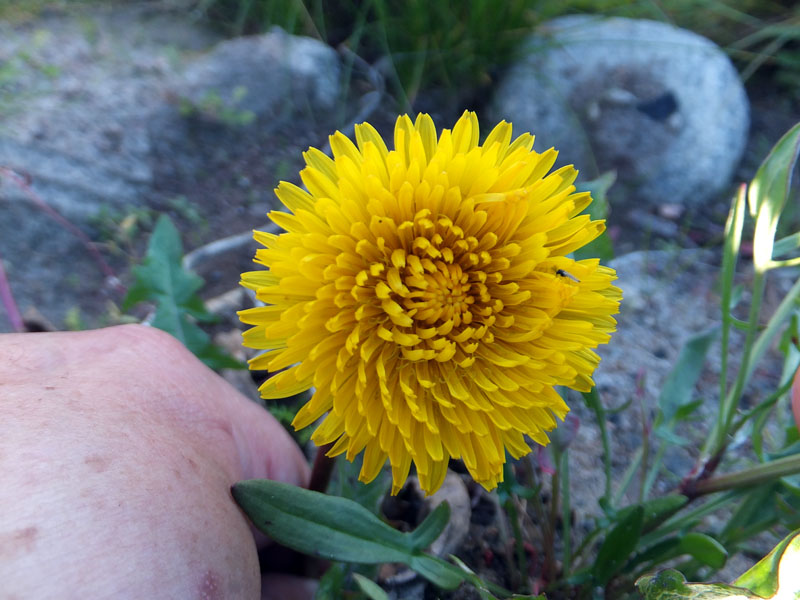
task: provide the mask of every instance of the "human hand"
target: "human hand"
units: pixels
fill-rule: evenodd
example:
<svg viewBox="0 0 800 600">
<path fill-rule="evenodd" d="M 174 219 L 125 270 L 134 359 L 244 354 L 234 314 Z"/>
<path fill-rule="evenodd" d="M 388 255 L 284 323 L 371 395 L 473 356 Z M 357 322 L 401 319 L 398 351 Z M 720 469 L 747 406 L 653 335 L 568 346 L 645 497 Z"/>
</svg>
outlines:
<svg viewBox="0 0 800 600">
<path fill-rule="evenodd" d="M 230 485 L 241 479 L 266 478 L 302 485 L 308 480 L 308 466 L 298 447 L 270 414 L 240 394 L 200 362 L 174 338 L 155 329 L 133 325 L 79 333 L 12 334 L 0 336 L 0 407 L 0 598 L 168 598 L 189 599 L 258 598 L 261 580 L 256 543 L 247 521 L 230 496 Z M 308 598 L 312 594 L 307 585 L 284 575 L 264 584 L 264 598 Z"/>
</svg>

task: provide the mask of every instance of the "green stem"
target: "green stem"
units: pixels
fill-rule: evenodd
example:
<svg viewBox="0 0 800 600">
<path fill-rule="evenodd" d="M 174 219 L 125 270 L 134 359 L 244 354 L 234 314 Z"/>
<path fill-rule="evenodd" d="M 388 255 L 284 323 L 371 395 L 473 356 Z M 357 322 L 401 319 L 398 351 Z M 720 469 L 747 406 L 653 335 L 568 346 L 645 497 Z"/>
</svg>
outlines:
<svg viewBox="0 0 800 600">
<path fill-rule="evenodd" d="M 561 454 L 562 462 L 559 468 L 562 480 L 562 530 L 563 546 L 562 569 L 563 573 L 568 573 L 571 565 L 571 517 L 570 494 L 569 461 L 569 456 L 567 451 Z"/>
<path fill-rule="evenodd" d="M 501 586 L 478 576 L 474 574 L 465 574 L 464 570 L 458 566 L 450 563 L 441 558 L 433 556 L 428 556 L 428 559 L 437 563 L 442 570 L 448 571 L 461 579 L 469 582 L 476 586 L 485 588 L 494 594 L 502 598 L 513 598 L 515 594 Z"/>
<path fill-rule="evenodd" d="M 682 529 L 693 522 L 698 521 L 707 515 L 712 513 L 721 507 L 731 502 L 736 496 L 736 492 L 731 492 L 713 499 L 702 505 L 682 515 L 671 518 L 664 523 L 657 529 L 641 537 L 639 547 L 645 548 L 670 534 Z"/>
<path fill-rule="evenodd" d="M 775 312 L 770 319 L 766 327 L 756 341 L 753 348 L 752 355 L 752 361 L 747 370 L 747 380 L 755 369 L 755 366 L 767 350 L 773 338 L 778 332 L 780 327 L 784 322 L 796 308 L 796 300 L 800 295 L 800 279 L 797 281 L 783 299 Z"/>
<path fill-rule="evenodd" d="M 520 591 L 522 587 L 528 587 L 522 582 L 527 582 L 527 561 L 526 561 L 519 515 L 514 498 L 511 495 L 505 503 L 505 509 L 511 523 L 515 542 L 515 554 L 519 576 L 517 581 L 514 586 L 515 590 Z"/>
<path fill-rule="evenodd" d="M 640 408 L 642 431 L 642 438 L 641 471 L 638 502 L 642 503 L 646 496 L 646 491 L 645 487 L 646 483 L 647 465 L 649 459 L 651 430 L 648 430 L 647 417 L 643 403 L 640 396 L 639 400 Z"/>
<path fill-rule="evenodd" d="M 591 391 L 582 394 L 586 403 L 594 413 L 601 433 L 601 439 L 603 451 L 603 461 L 605 478 L 604 497 L 611 502 L 611 483 L 612 477 L 611 456 L 609 435 L 606 425 L 606 412 L 603 406 L 595 386 Z"/>
<path fill-rule="evenodd" d="M 755 407 L 740 416 L 740 417 L 732 426 L 730 432 L 731 436 L 735 435 L 748 420 L 770 408 L 785 394 L 790 390 L 794 379 L 791 376 L 787 381 L 780 386 L 777 391 L 772 394 L 764 401 Z"/>
<path fill-rule="evenodd" d="M 743 354 L 735 385 L 721 403 L 717 421 L 708 439 L 703 455 L 707 458 L 717 453 L 725 444 L 725 438 L 731 431 L 736 410 L 745 386 L 782 324 L 795 309 L 795 303 L 800 294 L 800 280 L 797 281 L 783 299 L 778 308 L 772 316 L 763 332 L 755 339 L 760 309 L 765 287 L 765 272 L 757 269 L 754 276 L 753 293 Z"/>
<path fill-rule="evenodd" d="M 501 597 L 502 598 L 510 598 L 517 595 L 512 592 L 486 579 L 481 579 L 482 583 L 491 593 Z"/>
<path fill-rule="evenodd" d="M 715 455 L 725 444 L 726 435 L 730 428 L 740 399 L 751 370 L 751 361 L 760 310 L 765 288 L 765 273 L 757 269 L 754 273 L 752 298 L 750 307 L 747 331 L 739 370 L 733 387 L 721 402 L 716 422 L 709 437 L 703 453 L 707 457 Z"/>
<path fill-rule="evenodd" d="M 683 492 L 690 498 L 695 498 L 702 495 L 718 492 L 763 484 L 785 476 L 800 473 L 800 454 L 796 454 L 775 460 L 733 473 L 699 481 L 693 483 Z"/>
<path fill-rule="evenodd" d="M 725 398 L 727 394 L 728 351 L 729 347 L 730 330 L 733 319 L 731 312 L 733 281 L 740 249 L 745 210 L 746 195 L 747 185 L 741 184 L 732 205 L 725 225 L 725 246 L 723 256 L 721 302 L 722 323 L 721 342 L 721 359 L 720 388 L 719 399 Z"/>
<path fill-rule="evenodd" d="M 614 496 L 613 507 L 619 504 L 628 488 L 634 476 L 636 471 L 642 463 L 643 455 L 643 446 L 640 446 L 635 452 L 626 470 L 620 480 L 620 483 Z M 649 439 L 647 443 L 649 444 Z"/>
<path fill-rule="evenodd" d="M 553 456 L 555 467 L 555 471 L 552 476 L 551 481 L 551 496 L 550 509 L 545 530 L 545 545 L 544 549 L 545 557 L 545 563 L 543 571 L 545 580 L 549 582 L 556 580 L 555 533 L 558 515 L 560 484 L 560 472 L 561 452 L 554 451 Z"/>
<path fill-rule="evenodd" d="M 667 444 L 662 440 L 659 444 L 658 449 L 656 452 L 653 462 L 647 474 L 642 490 L 643 497 L 647 497 L 655 482 L 657 476 L 660 470 L 660 466 L 665 453 Z"/>
</svg>

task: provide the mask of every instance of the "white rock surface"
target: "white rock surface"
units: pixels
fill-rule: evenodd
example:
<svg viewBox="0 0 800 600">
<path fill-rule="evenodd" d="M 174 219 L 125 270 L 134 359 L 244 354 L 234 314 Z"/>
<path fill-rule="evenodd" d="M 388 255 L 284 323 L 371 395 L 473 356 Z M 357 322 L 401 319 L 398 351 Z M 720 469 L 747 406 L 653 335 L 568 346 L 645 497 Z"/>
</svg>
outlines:
<svg viewBox="0 0 800 600">
<path fill-rule="evenodd" d="M 531 130 L 537 137 L 535 148 L 541 151 L 553 146 L 560 152 L 559 164 L 574 164 L 586 179 L 608 170 L 617 170 L 619 182 L 612 191 L 612 199 L 639 206 L 653 206 L 666 202 L 697 206 L 727 187 L 744 150 L 749 128 L 749 103 L 735 68 L 719 47 L 695 33 L 654 21 L 584 16 L 569 16 L 553 20 L 529 38 L 524 57 L 509 70 L 497 89 L 491 110 L 493 120 L 505 119 L 512 122 L 518 131 Z"/>
</svg>

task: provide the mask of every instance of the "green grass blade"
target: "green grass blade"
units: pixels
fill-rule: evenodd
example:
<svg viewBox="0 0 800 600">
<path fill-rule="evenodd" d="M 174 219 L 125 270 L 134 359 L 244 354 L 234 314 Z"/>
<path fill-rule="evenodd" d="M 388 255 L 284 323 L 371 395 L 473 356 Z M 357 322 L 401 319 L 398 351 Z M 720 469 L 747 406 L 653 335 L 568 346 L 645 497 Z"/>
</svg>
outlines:
<svg viewBox="0 0 800 600">
<path fill-rule="evenodd" d="M 798 279 L 783 299 L 780 304 L 755 342 L 752 351 L 752 358 L 747 370 L 747 379 L 748 381 L 759 361 L 764 355 L 777 334 L 781 331 L 783 325 L 797 309 L 797 300 L 800 295 L 800 279 Z"/>
<path fill-rule="evenodd" d="M 746 191 L 746 185 L 741 185 L 732 205 L 726 223 L 721 282 L 721 300 L 722 322 L 720 390 L 720 398 L 724 398 L 727 393 L 727 372 L 729 340 L 732 316 L 731 311 L 734 285 L 733 281 L 740 250 L 745 211 Z"/>
<path fill-rule="evenodd" d="M 466 579 L 466 575 L 459 569 L 443 560 L 427 554 L 418 553 L 412 556 L 407 563 L 412 569 L 442 589 L 451 590 L 456 588 Z"/>
<path fill-rule="evenodd" d="M 775 242 L 773 249 L 773 257 L 777 258 L 785 255 L 800 247 L 800 231 L 791 235 L 785 237 Z"/>
<path fill-rule="evenodd" d="M 681 408 L 691 403 L 695 386 L 704 367 L 708 351 L 719 330 L 715 327 L 690 338 L 681 350 L 675 366 L 666 379 L 662 388 L 659 398 L 659 414 L 657 418 L 656 428 L 670 426 Z"/>
<path fill-rule="evenodd" d="M 748 198 L 750 213 L 756 220 L 753 250 L 753 260 L 757 270 L 763 270 L 772 259 L 777 224 L 790 192 L 792 176 L 800 151 L 800 122 L 783 136 L 773 148 L 758 170 L 749 187 Z"/>
<path fill-rule="evenodd" d="M 609 435 L 606 425 L 606 412 L 595 386 L 588 392 L 583 392 L 582 396 L 587 406 L 595 415 L 596 420 L 601 433 L 601 437 L 603 449 L 603 461 L 605 478 L 604 491 L 603 497 L 611 502 L 611 456 Z"/>
<path fill-rule="evenodd" d="M 600 584 L 604 585 L 616 574 L 636 548 L 641 535 L 645 510 L 640 506 L 634 506 L 617 524 L 609 533 L 598 551 L 592 571 L 593 576 Z"/>
<path fill-rule="evenodd" d="M 451 512 L 447 502 L 441 502 L 425 519 L 413 532 L 409 533 L 409 535 L 413 548 L 417 550 L 424 550 L 436 540 L 445 528 L 449 521 Z"/>
<path fill-rule="evenodd" d="M 357 573 L 353 573 L 353 577 L 362 592 L 371 600 L 389 600 L 389 596 L 381 587 L 371 580 Z"/>
<path fill-rule="evenodd" d="M 660 469 L 665 447 L 665 440 L 675 440 L 672 430 L 679 417 L 692 402 L 694 388 L 702 372 L 706 360 L 706 356 L 719 328 L 715 327 L 690 338 L 681 350 L 675 366 L 665 380 L 659 398 L 659 411 L 655 419 L 653 431 L 662 439 L 653 462 L 649 469 L 645 480 L 643 498 L 647 495 Z"/>
<path fill-rule="evenodd" d="M 773 148 L 758 170 L 748 189 L 748 202 L 750 214 L 755 218 L 755 229 L 753 239 L 753 262 L 755 270 L 752 288 L 752 296 L 748 319 L 749 325 L 744 345 L 740 367 L 733 388 L 722 398 L 717 422 L 704 448 L 703 456 L 710 456 L 723 447 L 725 435 L 731 427 L 742 393 L 756 365 L 766 349 L 769 341 L 775 334 L 780 321 L 777 314 L 773 316 L 767 329 L 756 342 L 756 332 L 758 327 L 761 306 L 766 284 L 765 279 L 766 273 L 771 267 L 777 225 L 790 191 L 793 170 L 800 152 L 800 122 L 783 136 Z M 780 319 L 785 318 L 785 311 L 780 314 Z M 797 292 L 793 289 L 790 295 Z"/>
<path fill-rule="evenodd" d="M 593 199 L 586 212 L 590 215 L 593 220 L 604 220 L 608 217 L 609 205 L 607 194 L 616 179 L 616 172 L 610 171 L 591 181 L 581 183 L 576 186 L 579 191 L 589 191 Z M 603 232 L 600 236 L 573 253 L 574 259 L 579 260 L 589 258 L 599 258 L 604 261 L 611 260 L 614 256 L 613 244 L 607 232 Z"/>
</svg>

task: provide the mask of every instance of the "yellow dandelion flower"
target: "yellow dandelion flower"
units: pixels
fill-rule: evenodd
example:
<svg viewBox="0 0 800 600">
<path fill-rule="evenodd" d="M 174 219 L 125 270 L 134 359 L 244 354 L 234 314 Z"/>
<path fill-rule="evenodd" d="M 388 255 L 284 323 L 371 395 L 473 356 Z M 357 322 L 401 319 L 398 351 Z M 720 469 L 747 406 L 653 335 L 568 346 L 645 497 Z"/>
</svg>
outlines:
<svg viewBox="0 0 800 600">
<path fill-rule="evenodd" d="M 400 490 L 414 462 L 422 489 L 431 494 L 441 486 L 450 458 L 461 458 L 474 479 L 490 490 L 502 480 L 506 451 L 516 459 L 531 451 L 524 436 L 547 445 L 547 434 L 569 410 L 553 386 L 589 391 L 599 356 L 591 349 L 609 341 L 621 297 L 614 271 L 595 260 L 575 261 L 567 255 L 600 235 L 605 223 L 580 214 L 591 201 L 590 193 L 575 193 L 576 170 L 570 165 L 548 174 L 558 153 L 532 151 L 533 136 L 525 133 L 512 141 L 512 125 L 501 121 L 480 145 L 477 115 L 468 112 L 438 137 L 429 115 L 397 118 L 393 151 L 367 122 L 355 128 L 356 143 L 338 131 L 330 137 L 333 159 L 311 147 L 304 156 L 307 165 L 300 173 L 305 189 L 282 181 L 275 192 L 289 212 L 272 212 L 269 217 L 286 232 L 276 235 L 256 231 L 255 239 L 263 245 L 254 260 L 268 269 L 242 274 L 242 281 L 265 305 L 240 312 L 241 321 L 254 326 L 244 333 L 244 345 L 266 351 L 249 362 L 251 368 L 278 372 L 260 387 L 263 398 L 282 398 L 313 388 L 313 395 L 297 414 L 292 426 L 303 429 L 326 415 L 311 438 L 318 445 L 333 443 L 329 456 L 345 453 L 349 461 L 364 451 L 360 480 L 370 482 L 390 459 L 394 494 Z"/>
</svg>

